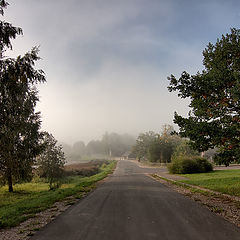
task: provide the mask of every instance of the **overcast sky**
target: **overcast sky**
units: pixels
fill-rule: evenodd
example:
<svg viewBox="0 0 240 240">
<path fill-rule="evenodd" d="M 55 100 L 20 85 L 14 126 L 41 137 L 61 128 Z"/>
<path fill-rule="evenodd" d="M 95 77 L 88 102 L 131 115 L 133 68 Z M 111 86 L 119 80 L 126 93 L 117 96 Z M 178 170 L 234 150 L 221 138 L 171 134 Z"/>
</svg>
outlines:
<svg viewBox="0 0 240 240">
<path fill-rule="evenodd" d="M 19 37 L 13 42 L 14 50 L 9 56 L 20 54 L 30 50 L 33 46 L 40 45 L 40 55 L 42 59 L 37 66 L 46 72 L 47 83 L 39 86 L 41 100 L 38 107 L 42 114 L 42 128 L 50 132 L 61 142 L 73 143 L 78 140 L 87 141 L 100 138 L 106 131 L 111 132 L 138 134 L 149 130 L 160 131 L 162 124 L 172 124 L 174 111 L 186 115 L 188 111 L 188 101 L 177 98 L 176 94 L 167 92 L 168 81 L 166 77 L 172 74 L 179 76 L 184 69 L 192 74 L 202 70 L 202 52 L 209 42 L 215 43 L 217 38 L 230 31 L 231 27 L 239 28 L 240 18 L 240 1 L 234 0 L 100 0 L 9 0 L 10 5 L 5 13 L 4 19 L 15 25 L 23 28 L 24 36 Z"/>
</svg>

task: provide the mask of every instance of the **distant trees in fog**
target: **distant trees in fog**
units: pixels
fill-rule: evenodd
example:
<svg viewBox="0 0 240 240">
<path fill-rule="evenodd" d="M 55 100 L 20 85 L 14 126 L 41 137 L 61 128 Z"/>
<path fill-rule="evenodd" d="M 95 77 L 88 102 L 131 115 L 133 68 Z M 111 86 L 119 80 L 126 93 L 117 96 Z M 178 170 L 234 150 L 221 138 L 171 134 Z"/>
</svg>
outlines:
<svg viewBox="0 0 240 240">
<path fill-rule="evenodd" d="M 63 149 L 66 155 L 67 160 L 70 161 L 77 161 L 82 159 L 86 159 L 90 157 L 100 158 L 107 157 L 119 157 L 121 156 L 126 152 L 131 150 L 133 145 L 135 144 L 136 138 L 130 135 L 126 134 L 109 133 L 105 133 L 102 137 L 101 140 L 93 140 L 89 141 L 86 145 L 83 141 L 79 141 L 75 143 L 74 143 L 72 147 L 71 146 L 64 143 L 62 143 Z"/>
</svg>

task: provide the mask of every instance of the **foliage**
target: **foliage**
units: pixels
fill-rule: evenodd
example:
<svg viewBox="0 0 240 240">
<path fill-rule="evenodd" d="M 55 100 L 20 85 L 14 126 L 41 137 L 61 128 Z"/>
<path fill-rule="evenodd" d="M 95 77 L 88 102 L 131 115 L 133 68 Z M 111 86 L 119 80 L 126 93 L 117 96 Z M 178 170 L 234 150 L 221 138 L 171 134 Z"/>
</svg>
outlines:
<svg viewBox="0 0 240 240">
<path fill-rule="evenodd" d="M 181 137 L 190 137 L 192 147 L 199 151 L 206 151 L 207 149 L 217 147 L 219 150 L 217 157 L 218 162 L 228 165 L 232 161 L 240 162 L 240 116 L 239 118 L 240 93 L 240 30 L 235 29 L 231 29 L 231 33 L 221 37 L 214 45 L 209 43 L 207 47 L 203 52 L 203 63 L 205 68 L 202 72 L 195 75 L 191 75 L 186 72 L 182 73 L 181 77 L 177 79 L 172 75 L 168 78 L 170 81 L 169 91 L 179 91 L 178 96 L 182 98 L 191 98 L 190 108 L 192 108 L 187 119 L 175 113 L 174 123 L 179 124 Z"/>
<path fill-rule="evenodd" d="M 212 164 L 205 159 L 204 158 L 196 157 L 177 157 L 168 165 L 168 169 L 170 173 L 176 174 L 180 174 L 195 173 L 208 172 L 213 171 L 213 169 Z"/>
<path fill-rule="evenodd" d="M 8 48 L 12 49 L 11 39 L 15 39 L 17 35 L 21 35 L 22 34 L 22 30 L 21 28 L 12 26 L 12 24 L 7 22 L 3 21 L 0 20 L 0 61 L 2 61 L 3 55 L 3 54 L 6 50 Z M 8 3 L 4 0 L 0 0 L 0 15 L 4 16 L 4 10 L 8 5 Z"/>
<path fill-rule="evenodd" d="M 6 57 L 2 54 L 9 48 L 12 49 L 11 39 L 14 39 L 17 35 L 22 34 L 22 30 L 20 28 L 14 27 L 9 23 L 0 20 L 0 106 L 1 104 L 0 113 L 0 174 L 2 179 L 8 183 L 10 193 L 13 191 L 12 183 L 21 180 L 29 180 L 31 176 L 33 162 L 36 156 L 41 150 L 39 143 L 41 136 L 39 132 L 40 124 L 40 112 L 35 112 L 35 108 L 38 101 L 38 93 L 36 89 L 36 84 L 45 81 L 45 79 L 43 71 L 34 69 L 35 62 L 39 59 L 38 54 L 38 49 L 34 48 L 23 56 L 19 56 L 15 59 Z M 7 4 L 4 0 L 0 1 L 0 12 L 3 16 L 3 11 Z"/>
<path fill-rule="evenodd" d="M 173 160 L 178 157 L 189 156 L 187 157 L 200 156 L 200 153 L 197 151 L 192 149 L 189 143 L 189 140 L 185 139 L 182 139 L 182 140 L 176 147 L 173 154 L 172 155 L 172 160 Z"/>
<path fill-rule="evenodd" d="M 136 143 L 133 147 L 133 152 L 137 157 L 140 160 L 146 158 L 147 158 L 148 153 L 150 146 L 156 142 L 158 137 L 158 134 L 157 134 L 152 131 L 148 131 L 150 132 L 142 133 L 137 137 Z"/>
<path fill-rule="evenodd" d="M 46 132 L 44 132 L 43 138 L 43 142 L 44 150 L 37 158 L 37 164 L 39 168 L 38 169 L 40 176 L 46 178 L 49 183 L 50 190 L 51 189 L 58 188 L 60 185 L 60 181 L 62 177 L 63 179 L 64 173 L 63 169 L 65 162 L 64 152 L 62 151 L 62 147 L 57 145 L 57 140 L 50 134 Z"/>
<path fill-rule="evenodd" d="M 34 182 L 22 184 L 18 184 L 15 186 L 16 190 L 14 193 L 8 193 L 5 187 L 0 188 L 0 228 L 16 226 L 21 222 L 27 219 L 33 217 L 37 213 L 51 207 L 55 202 L 63 200 L 67 197 L 72 196 L 78 199 L 81 198 L 87 192 L 94 188 L 97 181 L 101 180 L 111 173 L 116 166 L 116 162 L 112 160 L 111 164 L 106 165 L 104 169 L 103 167 L 101 172 L 93 176 L 84 178 L 79 176 L 69 177 L 65 179 L 65 183 L 59 188 L 53 191 L 48 191 L 48 184 L 43 182 Z"/>
<path fill-rule="evenodd" d="M 215 170 L 215 171 L 207 173 L 187 174 L 183 176 L 189 180 L 185 180 L 181 181 L 190 184 L 195 185 L 206 188 L 216 191 L 235 196 L 240 196 L 240 170 Z"/>
<path fill-rule="evenodd" d="M 140 134 L 133 149 L 133 151 L 136 155 L 139 160 L 143 159 L 147 159 L 151 162 L 154 162 L 167 163 L 171 161 L 171 157 L 176 147 L 181 141 L 180 137 L 177 136 L 172 134 L 174 130 L 172 126 L 168 125 L 164 125 L 161 133 L 159 134 L 152 132 L 152 131 L 145 133 Z"/>
</svg>

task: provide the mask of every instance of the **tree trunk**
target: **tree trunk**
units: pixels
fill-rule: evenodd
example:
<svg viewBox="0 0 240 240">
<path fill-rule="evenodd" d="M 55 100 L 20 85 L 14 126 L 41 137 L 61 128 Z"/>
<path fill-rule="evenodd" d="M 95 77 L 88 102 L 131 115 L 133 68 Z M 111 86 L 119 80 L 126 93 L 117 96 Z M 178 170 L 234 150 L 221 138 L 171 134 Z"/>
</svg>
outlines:
<svg viewBox="0 0 240 240">
<path fill-rule="evenodd" d="M 8 182 L 9 192 L 13 192 L 13 187 L 12 180 L 12 176 L 11 171 L 9 171 L 8 176 Z"/>
</svg>

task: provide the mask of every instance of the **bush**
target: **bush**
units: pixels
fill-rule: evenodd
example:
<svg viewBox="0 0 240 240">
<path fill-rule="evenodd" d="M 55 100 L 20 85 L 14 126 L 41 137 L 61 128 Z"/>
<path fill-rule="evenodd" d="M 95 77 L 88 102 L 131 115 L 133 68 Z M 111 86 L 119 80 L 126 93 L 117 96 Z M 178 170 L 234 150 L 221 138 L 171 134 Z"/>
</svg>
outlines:
<svg viewBox="0 0 240 240">
<path fill-rule="evenodd" d="M 195 158 L 197 163 L 199 167 L 199 172 L 208 172 L 213 171 L 213 167 L 212 165 L 207 159 L 198 157 L 199 158 Z"/>
<path fill-rule="evenodd" d="M 61 180 L 64 176 L 64 170 L 63 170 L 65 162 L 64 152 L 62 151 L 62 147 L 57 145 L 57 140 L 52 136 L 54 135 L 47 133 L 49 132 L 44 132 L 43 135 L 43 143 L 44 149 L 37 159 L 38 171 L 39 175 L 41 178 L 45 178 L 49 183 L 49 188 L 52 189 L 59 188 L 61 184 Z"/>
<path fill-rule="evenodd" d="M 212 164 L 211 163 L 207 161 L 207 159 L 199 157 L 176 157 L 174 161 L 168 165 L 168 169 L 170 173 L 177 174 L 197 173 L 199 173 L 208 172 L 213 170 Z"/>
</svg>

